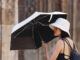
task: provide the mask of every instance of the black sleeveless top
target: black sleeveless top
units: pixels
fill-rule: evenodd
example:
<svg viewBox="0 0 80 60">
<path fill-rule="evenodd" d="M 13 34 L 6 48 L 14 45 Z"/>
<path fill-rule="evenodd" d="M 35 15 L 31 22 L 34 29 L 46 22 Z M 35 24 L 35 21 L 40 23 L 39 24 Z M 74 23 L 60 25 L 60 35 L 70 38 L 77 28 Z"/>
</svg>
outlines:
<svg viewBox="0 0 80 60">
<path fill-rule="evenodd" d="M 59 54 L 57 60 L 70 60 L 70 57 L 69 55 L 65 55 L 64 52 L 63 53 Z M 63 38 L 64 46 L 64 50 L 65 52 L 65 42 Z M 66 59 L 65 56 L 68 56 L 69 58 Z"/>
<path fill-rule="evenodd" d="M 70 57 L 70 56 L 63 54 L 59 54 L 58 58 L 56 59 L 59 60 L 71 60 L 69 59 L 70 58 L 66 59 L 63 57 L 66 56 Z"/>
</svg>

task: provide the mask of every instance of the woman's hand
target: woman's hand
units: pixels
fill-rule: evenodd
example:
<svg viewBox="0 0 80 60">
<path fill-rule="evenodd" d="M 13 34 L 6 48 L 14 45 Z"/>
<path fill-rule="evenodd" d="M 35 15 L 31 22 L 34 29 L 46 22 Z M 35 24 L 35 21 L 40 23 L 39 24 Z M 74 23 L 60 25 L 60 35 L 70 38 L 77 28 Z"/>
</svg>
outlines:
<svg viewBox="0 0 80 60">
<path fill-rule="evenodd" d="M 43 41 L 42 42 L 42 46 L 43 48 L 47 48 L 48 47 L 46 43 Z"/>
<path fill-rule="evenodd" d="M 48 46 L 43 40 L 42 42 L 42 47 L 46 49 L 45 50 L 47 60 L 51 60 L 49 58 L 48 48 Z"/>
</svg>

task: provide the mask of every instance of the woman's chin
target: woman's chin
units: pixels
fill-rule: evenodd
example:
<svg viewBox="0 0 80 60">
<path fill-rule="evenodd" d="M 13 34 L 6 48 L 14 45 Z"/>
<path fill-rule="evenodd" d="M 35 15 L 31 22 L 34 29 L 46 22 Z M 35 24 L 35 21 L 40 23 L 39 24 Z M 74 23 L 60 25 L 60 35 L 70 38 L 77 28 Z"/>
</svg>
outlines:
<svg viewBox="0 0 80 60">
<path fill-rule="evenodd" d="M 54 36 L 57 36 L 55 33 Z"/>
<path fill-rule="evenodd" d="M 54 34 L 55 37 L 58 37 L 58 35 Z"/>
</svg>

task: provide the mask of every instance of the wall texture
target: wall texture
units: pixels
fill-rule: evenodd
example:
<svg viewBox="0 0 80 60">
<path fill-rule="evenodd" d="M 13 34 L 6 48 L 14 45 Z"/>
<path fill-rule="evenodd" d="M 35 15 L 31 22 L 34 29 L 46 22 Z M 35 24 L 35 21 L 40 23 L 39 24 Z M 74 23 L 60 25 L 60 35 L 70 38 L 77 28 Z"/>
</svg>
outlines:
<svg viewBox="0 0 80 60">
<path fill-rule="evenodd" d="M 24 19 L 28 17 L 33 13 L 36 11 L 45 12 L 60 11 L 68 13 L 68 15 L 67 19 L 70 21 L 71 25 L 71 29 L 70 30 L 72 38 L 71 36 L 71 38 L 75 41 L 79 51 L 80 53 L 80 31 L 79 33 L 80 29 L 80 19 L 79 21 L 80 17 L 80 0 L 0 0 L 0 60 L 46 60 L 44 52 L 44 49 L 42 47 L 36 50 L 28 50 L 12 51 L 10 49 L 10 42 L 11 40 L 10 33 L 14 25 L 18 23 L 19 22 L 23 21 Z M 49 50 L 49 54 L 51 55 L 54 49 L 55 44 L 57 40 L 58 39 L 54 39 L 54 40 L 48 43 Z"/>
<path fill-rule="evenodd" d="M 2 30 L 1 23 L 2 19 L 1 21 L 2 17 L 2 11 L 1 4 L 1 0 L 0 1 L 0 58 L 1 60 L 2 48 Z"/>
<path fill-rule="evenodd" d="M 18 60 L 18 51 L 11 51 L 10 48 L 11 34 L 12 27 L 15 25 L 15 8 L 16 10 L 15 5 L 16 5 L 15 2 L 17 0 L 0 0 L 0 3 L 3 3 L 1 4 L 0 5 L 0 60 Z"/>
</svg>

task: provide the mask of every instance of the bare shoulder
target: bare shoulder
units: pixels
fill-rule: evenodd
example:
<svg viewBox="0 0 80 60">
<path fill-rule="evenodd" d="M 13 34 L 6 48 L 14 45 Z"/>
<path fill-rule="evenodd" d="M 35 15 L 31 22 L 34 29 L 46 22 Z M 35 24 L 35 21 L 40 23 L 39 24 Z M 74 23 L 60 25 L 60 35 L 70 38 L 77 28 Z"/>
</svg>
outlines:
<svg viewBox="0 0 80 60">
<path fill-rule="evenodd" d="M 63 43 L 63 40 L 58 40 L 57 42 L 58 44 Z"/>
<path fill-rule="evenodd" d="M 56 44 L 57 45 L 60 47 L 63 47 L 63 40 L 58 40 Z"/>
<path fill-rule="evenodd" d="M 72 47 L 73 47 L 73 40 L 69 38 L 67 38 L 67 39 Z"/>
</svg>

